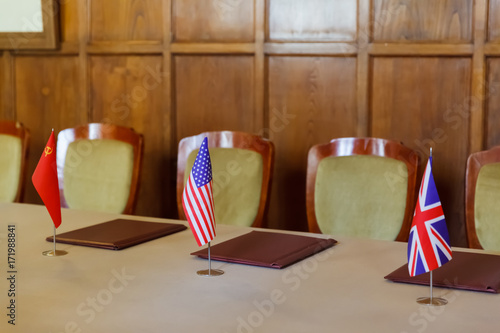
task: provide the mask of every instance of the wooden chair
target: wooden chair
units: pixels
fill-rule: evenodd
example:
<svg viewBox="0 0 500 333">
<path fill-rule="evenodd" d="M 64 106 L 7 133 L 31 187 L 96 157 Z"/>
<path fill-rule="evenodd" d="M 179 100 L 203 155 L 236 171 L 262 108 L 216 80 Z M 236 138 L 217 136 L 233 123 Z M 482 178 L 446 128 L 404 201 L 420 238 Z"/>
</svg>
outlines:
<svg viewBox="0 0 500 333">
<path fill-rule="evenodd" d="M 177 205 L 180 219 L 186 219 L 182 205 L 182 193 L 203 138 L 208 137 L 208 144 L 211 157 L 213 174 L 213 186 L 215 217 L 216 223 L 258 227 L 266 226 L 265 218 L 267 213 L 274 161 L 274 146 L 272 142 L 261 137 L 247 133 L 227 131 L 202 133 L 198 135 L 184 138 L 179 142 L 177 169 Z"/>
<path fill-rule="evenodd" d="M 133 214 L 136 204 L 143 153 L 143 135 L 136 133 L 133 129 L 104 123 L 92 123 L 72 128 L 65 129 L 59 133 L 57 145 L 57 162 L 61 203 L 63 207 L 128 214 Z"/>
<path fill-rule="evenodd" d="M 2 153 L 0 156 L 0 202 L 21 202 L 24 192 L 24 184 L 26 176 L 26 169 L 29 147 L 30 131 L 19 122 L 2 120 L 0 123 L 0 145 Z"/>
<path fill-rule="evenodd" d="M 500 213 L 500 145 L 488 150 L 471 154 L 467 161 L 465 191 L 466 223 L 466 227 L 468 246 L 472 248 L 500 251 L 500 223 L 499 219 Z"/>
<path fill-rule="evenodd" d="M 341 236 L 407 241 L 411 224 L 415 202 L 418 159 L 417 153 L 397 142 L 378 138 L 338 138 L 329 143 L 313 146 L 310 150 L 308 156 L 306 192 L 306 205 L 309 228 L 310 232 L 323 233 Z"/>
</svg>

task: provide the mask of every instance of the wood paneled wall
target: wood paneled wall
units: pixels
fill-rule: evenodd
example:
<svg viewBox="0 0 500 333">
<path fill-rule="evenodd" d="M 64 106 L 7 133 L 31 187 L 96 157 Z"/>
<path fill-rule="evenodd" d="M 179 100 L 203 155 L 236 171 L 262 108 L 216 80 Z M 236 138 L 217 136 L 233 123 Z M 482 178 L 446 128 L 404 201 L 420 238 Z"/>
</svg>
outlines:
<svg viewBox="0 0 500 333">
<path fill-rule="evenodd" d="M 178 141 L 183 137 L 210 130 L 238 130 L 260 134 L 273 140 L 276 146 L 276 164 L 269 217 L 270 227 L 306 230 L 305 197 L 306 156 L 310 146 L 343 136 L 373 136 L 398 140 L 418 151 L 425 163 L 429 147 L 434 147 L 434 173 L 454 245 L 465 246 L 464 211 L 464 179 L 466 158 L 471 153 L 500 144 L 500 0 L 357 0 L 60 0 L 61 48 L 55 51 L 11 51 L 0 53 L 0 117 L 22 121 L 33 132 L 28 174 L 32 174 L 51 129 L 58 131 L 81 123 L 107 121 L 132 127 L 145 135 L 145 159 L 137 214 L 175 218 L 175 162 Z M 27 182 L 25 202 L 41 203 L 31 184 Z"/>
</svg>

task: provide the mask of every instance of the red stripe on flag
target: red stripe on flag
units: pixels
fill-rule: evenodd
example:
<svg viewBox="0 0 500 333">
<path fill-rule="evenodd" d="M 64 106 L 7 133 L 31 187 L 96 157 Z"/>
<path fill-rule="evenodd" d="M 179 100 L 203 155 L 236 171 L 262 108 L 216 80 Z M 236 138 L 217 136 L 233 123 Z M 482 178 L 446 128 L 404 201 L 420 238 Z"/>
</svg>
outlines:
<svg viewBox="0 0 500 333">
<path fill-rule="evenodd" d="M 206 196 L 204 192 L 207 192 L 207 185 L 206 185 L 199 189 L 199 197 L 202 199 L 203 203 L 203 209 L 204 207 L 208 215 L 204 214 L 206 219 L 206 224 L 207 230 L 210 235 L 210 239 L 214 239 L 214 233 L 212 229 L 212 225 L 211 221 L 213 221 L 212 215 L 208 205 L 207 198 L 208 192 Z"/>
<path fill-rule="evenodd" d="M 207 241 L 209 241 L 214 238 L 210 236 L 212 235 L 211 234 L 209 230 L 210 217 L 208 214 L 206 205 L 202 205 L 200 202 L 200 199 L 204 201 L 205 201 L 202 194 L 203 188 L 204 187 L 198 188 L 194 188 L 193 184 L 191 182 L 191 188 L 193 189 L 192 193 L 196 204 L 197 210 L 200 214 L 203 222 L 201 225 L 202 228 Z"/>
<path fill-rule="evenodd" d="M 188 187 L 188 199 L 189 207 L 196 220 L 197 228 L 200 232 L 203 238 L 203 244 L 208 242 L 207 234 L 203 227 L 205 226 L 205 222 L 204 217 L 202 213 L 199 209 L 199 204 L 198 204 L 193 184 L 193 180 L 191 176 L 190 177 L 187 185 Z"/>
<path fill-rule="evenodd" d="M 416 241 L 414 245 L 416 248 L 413 253 L 412 262 L 412 267 L 411 276 L 415 276 L 416 264 L 417 260 L 418 248 L 416 243 Z"/>
<path fill-rule="evenodd" d="M 441 235 L 437 233 L 434 229 L 431 228 L 431 231 L 435 237 L 436 237 L 446 250 L 451 257 L 451 253 L 452 254 L 451 250 L 446 242 L 442 239 Z"/>
<path fill-rule="evenodd" d="M 183 205 L 187 214 L 188 221 L 190 222 L 191 229 L 197 241 L 199 246 L 203 245 L 206 240 L 200 227 L 200 222 L 197 214 L 191 200 L 192 194 L 190 190 L 189 183 L 190 179 L 189 179 L 184 191 L 184 201 L 185 205 Z"/>
</svg>

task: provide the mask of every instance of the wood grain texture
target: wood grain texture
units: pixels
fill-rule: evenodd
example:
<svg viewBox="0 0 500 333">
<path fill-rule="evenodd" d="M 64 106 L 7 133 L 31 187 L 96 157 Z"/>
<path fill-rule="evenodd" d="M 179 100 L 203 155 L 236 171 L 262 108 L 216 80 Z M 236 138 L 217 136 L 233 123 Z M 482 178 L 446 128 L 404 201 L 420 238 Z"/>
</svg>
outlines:
<svg viewBox="0 0 500 333">
<path fill-rule="evenodd" d="M 256 113 L 254 109 L 254 64 L 252 56 L 175 56 L 174 60 L 175 72 L 175 106 L 177 137 L 177 142 L 184 137 L 195 135 L 207 131 L 229 130 L 255 133 L 258 129 L 256 125 Z"/>
<path fill-rule="evenodd" d="M 348 0 L 340 0 L 336 1 L 326 0 L 310 0 L 306 1 L 298 0 L 268 0 L 268 39 L 277 41 L 351 41 L 356 39 L 357 9 L 356 1 Z"/>
<path fill-rule="evenodd" d="M 60 33 L 61 37 L 61 42 L 65 43 L 69 42 L 73 42 L 77 43 L 79 40 L 79 29 L 80 20 L 85 20 L 85 16 L 81 15 L 78 10 L 78 1 L 72 0 L 59 0 L 59 9 L 61 29 Z"/>
<path fill-rule="evenodd" d="M 30 152 L 29 156 L 25 196 L 25 202 L 42 203 L 30 180 L 52 129 L 57 133 L 64 128 L 76 126 L 87 121 L 85 110 L 80 109 L 82 96 L 80 92 L 78 66 L 78 59 L 74 57 L 60 57 L 24 56 L 15 58 L 15 81 L 17 120 L 24 124 L 31 132 Z"/>
<path fill-rule="evenodd" d="M 500 41 L 500 0 L 489 0 L 489 9 L 488 32 L 488 40 L 493 41 Z"/>
<path fill-rule="evenodd" d="M 173 0 L 173 24 L 174 40 L 180 42 L 251 42 L 254 38 L 254 0 Z"/>
<path fill-rule="evenodd" d="M 15 107 L 14 94 L 15 96 L 14 79 L 14 58 L 10 51 L 4 51 L 0 57 L 0 118 L 7 120 L 16 120 Z"/>
<path fill-rule="evenodd" d="M 175 170 L 169 170 L 168 160 L 169 156 L 166 156 L 163 141 L 162 85 L 166 78 L 162 66 L 162 58 L 158 56 L 93 56 L 90 60 L 90 84 L 91 88 L 90 105 L 91 111 L 90 122 L 102 122 L 131 127 L 137 132 L 144 135 L 144 156 L 140 181 L 138 201 L 136 211 L 137 215 L 156 216 L 167 214 L 164 210 L 165 204 L 162 200 L 158 200 L 158 194 L 162 192 L 165 185 L 160 175 Z"/>
<path fill-rule="evenodd" d="M 132 0 L 108 0 L 104 1 L 90 0 L 90 41 L 139 41 L 162 40 L 162 26 L 163 22 L 162 13 L 163 0 L 144 0 L 140 1 Z"/>
<path fill-rule="evenodd" d="M 463 42 L 470 42 L 472 38 L 473 6 L 473 1 L 467 0 L 444 0 L 440 1 L 428 0 L 408 0 L 404 1 L 394 0 L 373 0 L 373 20 L 372 24 L 374 41 L 395 41 L 404 42 L 427 41 L 456 43 Z"/>
<path fill-rule="evenodd" d="M 500 58 L 490 58 L 488 61 L 488 66 L 486 92 L 485 96 L 486 98 L 486 120 L 485 137 L 486 149 L 492 148 L 493 146 L 500 145 Z"/>
<path fill-rule="evenodd" d="M 10 84 L 6 82 L 5 72 L 9 65 L 5 65 L 5 60 L 4 53 L 0 53 L 0 118 L 5 119 L 5 115 L 7 107 L 6 102 L 6 93 L 5 88 L 10 85 Z"/>
<path fill-rule="evenodd" d="M 308 150 L 315 144 L 327 142 L 333 138 L 356 135 L 356 59 L 340 57 L 284 57 L 274 56 L 268 58 L 269 79 L 268 77 L 269 94 L 267 104 L 269 119 L 269 127 L 266 131 L 276 147 L 275 173 L 273 182 L 269 218 L 269 225 L 273 228 L 290 228 L 296 230 L 307 230 L 307 224 L 305 204 L 305 182 Z"/>
<path fill-rule="evenodd" d="M 398 140 L 419 153 L 421 158 L 419 177 L 420 179 L 429 155 L 429 148 L 433 146 L 433 172 L 447 222 L 452 244 L 456 246 L 466 246 L 464 219 L 464 186 L 465 166 L 468 155 L 470 103 L 471 58 L 440 58 L 375 58 L 373 62 L 372 103 L 372 136 Z"/>
<path fill-rule="evenodd" d="M 469 122 L 470 129 L 469 136 L 470 134 L 469 152 L 476 152 L 482 150 L 484 143 L 484 102 L 486 73 L 485 68 L 485 51 L 484 46 L 486 38 L 487 4 L 488 0 L 476 0 L 474 3 L 474 52 L 472 58 L 472 70 L 471 90 L 470 118 Z"/>
</svg>

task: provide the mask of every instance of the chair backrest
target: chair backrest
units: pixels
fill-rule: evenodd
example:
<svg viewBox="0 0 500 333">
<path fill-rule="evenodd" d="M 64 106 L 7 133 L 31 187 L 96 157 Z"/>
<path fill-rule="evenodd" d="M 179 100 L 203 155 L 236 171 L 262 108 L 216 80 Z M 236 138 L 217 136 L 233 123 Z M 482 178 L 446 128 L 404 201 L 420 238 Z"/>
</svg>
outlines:
<svg viewBox="0 0 500 333">
<path fill-rule="evenodd" d="M 241 132 L 225 131 L 202 133 L 198 135 L 184 138 L 179 142 L 177 169 L 177 202 L 179 218 L 186 219 L 182 205 L 182 193 L 203 138 L 208 137 L 208 146 L 212 164 L 215 219 L 216 223 L 258 227 L 264 227 L 266 223 L 265 219 L 269 202 L 274 158 L 274 146 L 272 142 L 259 136 Z"/>
<path fill-rule="evenodd" d="M 466 227 L 468 243 L 469 247 L 474 248 L 500 251 L 500 223 L 499 219 L 500 213 L 500 146 L 496 146 L 489 150 L 471 154 L 467 160 L 465 192 L 466 222 Z"/>
<path fill-rule="evenodd" d="M 307 217 L 310 231 L 342 236 L 407 241 L 415 203 L 417 170 L 419 158 L 417 152 L 394 141 L 375 138 L 338 138 L 329 143 L 313 146 L 310 150 L 308 156 L 306 194 Z"/>
<path fill-rule="evenodd" d="M 137 197 L 143 152 L 143 136 L 132 129 L 105 123 L 93 123 L 66 129 L 59 133 L 57 143 L 57 162 L 61 203 L 63 207 L 116 213 L 133 214 Z"/>
<path fill-rule="evenodd" d="M 0 156 L 0 202 L 21 202 L 24 190 L 24 184 L 26 173 L 26 161 L 28 156 L 30 135 L 28 129 L 18 122 L 1 120 L 0 123 L 0 145 L 2 153 Z"/>
</svg>

